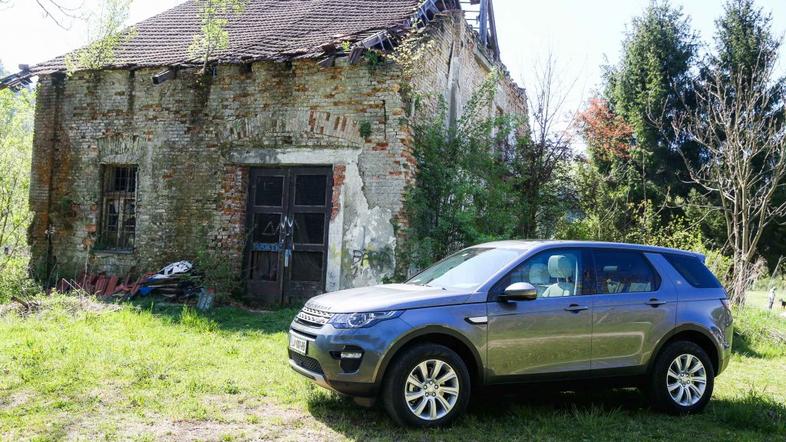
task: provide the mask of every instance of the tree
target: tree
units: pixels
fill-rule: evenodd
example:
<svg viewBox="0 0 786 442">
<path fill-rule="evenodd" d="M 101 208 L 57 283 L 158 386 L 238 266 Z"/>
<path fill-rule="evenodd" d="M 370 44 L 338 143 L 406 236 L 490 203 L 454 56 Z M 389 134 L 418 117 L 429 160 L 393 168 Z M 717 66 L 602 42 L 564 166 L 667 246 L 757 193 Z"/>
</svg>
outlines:
<svg viewBox="0 0 786 442">
<path fill-rule="evenodd" d="M 192 43 L 189 48 L 189 54 L 201 62 L 203 72 L 205 72 L 211 59 L 216 52 L 227 48 L 229 44 L 229 37 L 226 27 L 230 15 L 240 13 L 244 10 L 247 0 L 197 0 L 198 8 L 201 24 L 200 33 L 194 36 Z"/>
<path fill-rule="evenodd" d="M 740 77 L 750 79 L 758 65 L 770 66 L 777 59 L 780 46 L 780 41 L 772 34 L 772 14 L 766 14 L 762 8 L 757 8 L 753 0 L 727 0 L 724 5 L 724 15 L 716 20 L 715 47 L 715 53 L 711 57 L 710 63 L 715 71 L 720 71 L 726 78 Z"/>
<path fill-rule="evenodd" d="M 753 0 L 729 0 L 724 3 L 724 14 L 716 22 L 716 32 L 714 38 L 714 52 L 708 59 L 706 70 L 723 76 L 728 81 L 734 76 L 741 76 L 750 84 L 751 73 L 758 66 L 772 66 L 778 59 L 781 42 L 772 32 L 772 15 L 757 7 Z M 786 226 L 781 222 L 770 224 L 762 235 L 758 252 L 769 261 L 771 266 L 776 264 L 786 248 Z M 757 111 L 776 119 L 783 119 L 783 101 L 772 101 Z M 772 94 L 776 95 L 786 90 L 784 78 L 779 78 L 772 84 L 754 84 L 758 88 L 773 88 Z M 773 200 L 776 205 L 786 201 L 786 191 L 778 191 Z"/>
<path fill-rule="evenodd" d="M 690 187 L 685 185 L 687 177 L 679 151 L 691 158 L 696 158 L 696 147 L 691 141 L 677 138 L 671 128 L 672 117 L 686 105 L 690 106 L 691 69 L 697 58 L 698 39 L 680 8 L 672 8 L 667 1 L 653 1 L 640 17 L 634 19 L 623 43 L 623 54 L 619 65 L 607 71 L 604 96 L 610 110 L 632 129 L 633 141 L 626 155 L 609 158 L 608 162 L 597 162 L 602 171 L 614 169 L 624 180 L 619 181 L 619 186 L 627 187 L 623 193 L 628 200 L 637 204 L 650 199 L 657 206 L 662 206 L 671 194 L 687 195 Z M 636 176 L 635 180 L 627 179 Z"/>
<path fill-rule="evenodd" d="M 692 181 L 716 198 L 726 223 L 726 232 L 733 257 L 731 299 L 737 304 L 744 304 L 747 290 L 750 286 L 758 248 L 764 229 L 786 213 L 786 202 L 773 204 L 775 196 L 786 184 L 786 131 L 780 119 L 760 110 L 771 108 L 784 99 L 779 90 L 771 87 L 775 83 L 772 65 L 757 64 L 750 70 L 739 70 L 729 75 L 725 70 L 715 70 L 697 89 L 697 107 L 680 115 L 674 122 L 673 129 L 678 133 L 700 144 L 706 156 L 699 166 L 685 160 Z"/>
<path fill-rule="evenodd" d="M 568 166 L 573 157 L 574 128 L 577 115 L 575 110 L 566 109 L 566 101 L 576 81 L 566 82 L 560 78 L 557 60 L 549 53 L 542 64 L 535 69 L 535 80 L 530 89 L 530 134 L 517 141 L 516 154 L 513 163 L 515 177 L 514 188 L 521 197 L 522 211 L 518 228 L 520 236 L 532 238 L 537 236 L 546 237 L 550 236 L 554 225 L 550 220 L 561 215 L 565 190 L 571 188 L 566 181 L 559 179 L 566 177 Z"/>
<path fill-rule="evenodd" d="M 91 15 L 88 20 L 88 38 L 89 44 L 85 47 L 66 55 L 65 60 L 66 67 L 69 74 L 82 70 L 98 70 L 114 62 L 116 49 L 122 44 L 134 38 L 136 33 L 133 28 L 125 29 L 124 25 L 128 18 L 129 10 L 132 0 L 104 0 L 100 9 L 97 13 Z"/>
<path fill-rule="evenodd" d="M 8 89 L 0 91 L 0 273 L 1 275 L 12 257 L 19 256 L 24 242 L 27 225 L 31 219 L 27 204 L 32 143 L 34 102 L 33 92 L 25 88 L 16 93 Z"/>
<path fill-rule="evenodd" d="M 609 101 L 599 96 L 590 100 L 587 108 L 579 114 L 578 120 L 585 140 L 594 153 L 606 161 L 610 161 L 614 158 L 623 159 L 630 158 L 634 135 L 633 129 L 621 116 L 614 113 L 610 107 Z"/>
</svg>

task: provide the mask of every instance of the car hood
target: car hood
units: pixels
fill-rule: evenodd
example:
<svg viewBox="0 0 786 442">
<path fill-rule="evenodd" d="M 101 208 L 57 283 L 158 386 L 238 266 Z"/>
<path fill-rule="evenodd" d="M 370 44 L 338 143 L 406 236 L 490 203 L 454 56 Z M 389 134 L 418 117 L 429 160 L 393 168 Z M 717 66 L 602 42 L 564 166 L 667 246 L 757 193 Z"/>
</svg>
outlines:
<svg viewBox="0 0 786 442">
<path fill-rule="evenodd" d="M 307 307 L 332 313 L 347 313 L 372 312 L 452 305 L 466 302 L 471 295 L 463 291 L 458 291 L 439 288 L 405 284 L 389 284 L 331 292 L 315 297 L 306 302 Z"/>
</svg>

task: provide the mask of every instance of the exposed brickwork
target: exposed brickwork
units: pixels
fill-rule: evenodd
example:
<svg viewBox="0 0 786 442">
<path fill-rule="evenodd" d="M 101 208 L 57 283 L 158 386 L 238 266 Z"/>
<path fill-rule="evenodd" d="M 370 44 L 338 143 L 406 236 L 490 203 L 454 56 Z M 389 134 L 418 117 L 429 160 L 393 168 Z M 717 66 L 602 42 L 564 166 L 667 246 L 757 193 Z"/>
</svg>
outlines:
<svg viewBox="0 0 786 442">
<path fill-rule="evenodd" d="M 331 220 L 335 220 L 341 208 L 340 198 L 342 189 L 345 180 L 346 164 L 335 164 L 333 170 L 333 191 L 331 203 Z"/>
<path fill-rule="evenodd" d="M 383 268 L 358 268 L 351 255 L 378 247 L 384 249 L 396 247 L 391 222 L 401 222 L 402 196 L 415 171 L 409 110 L 400 93 L 402 82 L 397 65 L 349 65 L 346 59 L 338 59 L 335 68 L 321 68 L 312 60 L 253 63 L 251 73 L 236 65 L 220 65 L 216 78 L 204 78 L 189 70 L 179 71 L 176 78 L 156 86 L 149 80 L 158 69 L 118 70 L 76 74 L 65 80 L 43 75 L 39 83 L 30 203 L 35 216 L 29 235 L 35 262 L 43 265 L 50 254 L 61 272 L 87 267 L 117 272 L 152 270 L 174 260 L 193 258 L 196 248 L 206 240 L 240 268 L 246 242 L 246 210 L 250 167 L 325 165 L 334 167 L 327 284 L 330 290 L 380 280 L 393 270 L 393 260 Z M 415 87 L 420 94 L 449 96 L 449 64 L 461 63 L 459 99 L 463 101 L 488 72 L 462 19 L 452 14 L 436 29 L 433 60 L 424 65 Z M 138 165 L 136 244 L 131 253 L 107 253 L 94 250 L 100 227 L 101 165 Z M 503 84 L 496 105 L 507 111 L 522 112 L 526 107 L 520 92 L 507 82 Z M 450 47 L 461 47 L 451 62 L 446 54 Z M 46 232 L 50 224 L 54 230 L 50 247 Z M 361 136 L 361 126 L 371 127 L 370 136 Z"/>
</svg>

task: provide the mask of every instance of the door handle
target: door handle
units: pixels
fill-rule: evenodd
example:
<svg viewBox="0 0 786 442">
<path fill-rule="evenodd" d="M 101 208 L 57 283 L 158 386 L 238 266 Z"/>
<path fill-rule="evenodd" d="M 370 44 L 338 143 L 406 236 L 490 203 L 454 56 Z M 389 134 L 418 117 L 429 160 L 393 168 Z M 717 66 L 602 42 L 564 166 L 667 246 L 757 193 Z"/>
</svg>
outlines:
<svg viewBox="0 0 786 442">
<path fill-rule="evenodd" d="M 656 298 L 653 298 L 648 301 L 645 304 L 649 305 L 653 307 L 657 307 L 661 305 L 663 305 L 667 303 L 667 301 L 662 301 Z"/>
<path fill-rule="evenodd" d="M 586 310 L 588 310 L 588 306 L 583 306 L 576 304 L 571 304 L 570 306 L 564 309 L 566 311 L 576 313 Z"/>
</svg>

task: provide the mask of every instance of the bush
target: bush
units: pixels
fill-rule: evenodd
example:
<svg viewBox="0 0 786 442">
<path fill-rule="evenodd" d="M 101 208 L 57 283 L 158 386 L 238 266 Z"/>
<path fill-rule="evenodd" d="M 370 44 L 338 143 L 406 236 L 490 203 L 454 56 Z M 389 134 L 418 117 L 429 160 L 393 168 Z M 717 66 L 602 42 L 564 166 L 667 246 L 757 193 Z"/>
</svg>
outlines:
<svg viewBox="0 0 786 442">
<path fill-rule="evenodd" d="M 11 297 L 26 298 L 41 293 L 41 287 L 33 280 L 29 277 L 27 265 L 28 259 L 24 258 L 13 257 L 8 260 L 6 267 L 0 274 L 0 303 L 6 303 Z"/>
<path fill-rule="evenodd" d="M 417 162 L 415 182 L 405 195 L 404 208 L 408 222 L 401 231 L 404 242 L 398 249 L 398 276 L 403 279 L 409 270 L 422 268 L 447 255 L 469 245 L 499 239 L 509 239 L 514 236 L 521 212 L 510 180 L 511 170 L 495 147 L 503 145 L 505 134 L 511 133 L 514 123 L 511 116 L 488 116 L 488 109 L 495 92 L 500 74 L 494 71 L 473 95 L 455 128 L 448 125 L 443 101 L 439 112 L 421 119 L 414 126 L 414 143 L 413 154 Z"/>
</svg>

